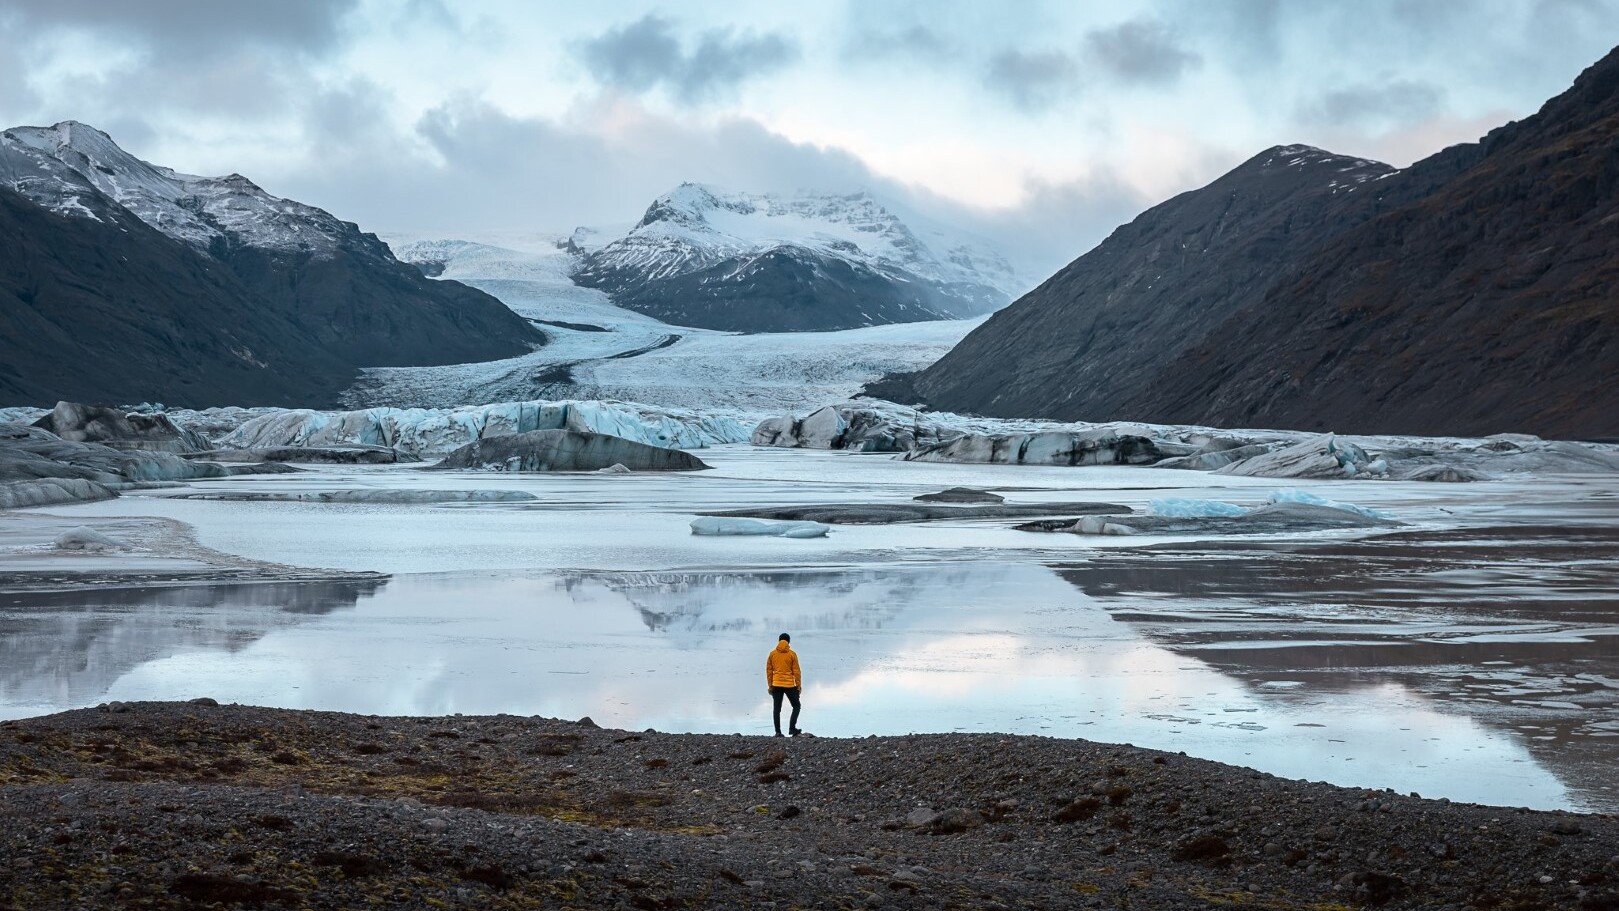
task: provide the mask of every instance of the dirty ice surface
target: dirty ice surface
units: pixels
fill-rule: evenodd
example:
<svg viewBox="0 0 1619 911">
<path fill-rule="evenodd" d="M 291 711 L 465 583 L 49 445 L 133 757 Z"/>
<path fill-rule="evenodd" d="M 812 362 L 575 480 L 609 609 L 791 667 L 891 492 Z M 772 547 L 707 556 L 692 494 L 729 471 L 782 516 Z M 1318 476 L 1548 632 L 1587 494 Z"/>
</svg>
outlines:
<svg viewBox="0 0 1619 911">
<path fill-rule="evenodd" d="M 1327 533 L 1293 537 L 1097 539 L 1014 531 L 1007 520 L 836 527 L 823 539 L 694 536 L 688 526 L 700 511 L 819 502 L 896 502 L 956 485 L 994 489 L 1011 503 L 1105 501 L 1144 509 L 1157 498 L 1213 499 L 1252 507 L 1297 482 L 1137 469 L 928 464 L 841 453 L 719 447 L 702 453 L 716 470 L 675 475 L 420 474 L 392 466 L 327 468 L 298 475 L 210 482 L 47 511 L 57 526 L 156 516 L 190 524 L 201 545 L 256 561 L 393 574 L 389 579 L 0 591 L 0 717 L 18 717 L 113 700 L 193 698 L 374 713 L 494 713 L 579 717 L 630 729 L 769 732 L 762 663 L 778 632 L 791 631 L 806 672 L 803 726 L 820 735 L 946 731 L 1001 731 L 1135 743 L 1306 778 L 1495 804 L 1619 811 L 1619 591 L 1619 477 L 1552 478 L 1459 485 L 1315 483 L 1311 493 L 1387 512 L 1408 525 L 1387 533 Z M 369 487 L 525 490 L 534 501 L 438 505 L 214 501 L 173 497 L 200 489 L 317 491 Z"/>
</svg>

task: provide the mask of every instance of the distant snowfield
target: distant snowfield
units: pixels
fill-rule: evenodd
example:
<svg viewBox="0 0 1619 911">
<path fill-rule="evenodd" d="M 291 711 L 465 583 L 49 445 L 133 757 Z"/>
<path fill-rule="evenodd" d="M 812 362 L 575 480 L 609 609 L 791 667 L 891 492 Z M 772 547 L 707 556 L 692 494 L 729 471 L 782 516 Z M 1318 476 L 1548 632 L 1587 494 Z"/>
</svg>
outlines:
<svg viewBox="0 0 1619 911">
<path fill-rule="evenodd" d="M 500 238 L 501 244 L 386 237 L 401 260 L 442 264 L 441 278 L 458 280 L 494 295 L 546 333 L 549 344 L 527 356 L 499 361 L 436 367 L 367 369 L 343 398 L 347 406 L 441 407 L 537 399 L 614 399 L 656 405 L 720 410 L 762 416 L 843 400 L 885 373 L 922 369 L 942 356 L 986 318 L 889 325 L 831 332 L 740 335 L 675 326 L 614 306 L 603 292 L 575 286 L 568 276 L 571 256 L 556 246 L 557 237 Z"/>
</svg>

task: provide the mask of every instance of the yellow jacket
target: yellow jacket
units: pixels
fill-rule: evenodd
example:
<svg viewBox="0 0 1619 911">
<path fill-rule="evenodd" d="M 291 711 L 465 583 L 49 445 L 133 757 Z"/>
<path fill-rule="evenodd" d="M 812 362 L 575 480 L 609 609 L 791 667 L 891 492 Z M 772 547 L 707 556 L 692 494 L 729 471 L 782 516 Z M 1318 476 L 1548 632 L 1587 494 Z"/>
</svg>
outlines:
<svg viewBox="0 0 1619 911">
<path fill-rule="evenodd" d="M 797 656 L 786 641 L 778 641 L 776 647 L 767 658 L 766 667 L 767 687 L 776 687 L 797 688 L 801 687 L 801 672 Z"/>
</svg>

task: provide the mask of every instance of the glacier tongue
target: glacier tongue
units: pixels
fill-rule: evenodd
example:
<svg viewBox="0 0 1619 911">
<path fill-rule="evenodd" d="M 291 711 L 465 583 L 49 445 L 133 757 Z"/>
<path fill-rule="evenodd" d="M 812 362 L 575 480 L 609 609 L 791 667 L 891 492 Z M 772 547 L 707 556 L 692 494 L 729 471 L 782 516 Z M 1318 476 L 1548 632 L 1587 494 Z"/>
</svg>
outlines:
<svg viewBox="0 0 1619 911">
<path fill-rule="evenodd" d="M 733 418 L 678 409 L 661 409 L 630 403 L 593 401 L 524 401 L 448 409 L 380 408 L 335 412 L 304 410 L 276 411 L 249 419 L 219 441 L 222 446 L 253 449 L 286 446 L 339 446 L 360 444 L 391 447 L 416 456 L 445 454 L 468 443 L 493 437 L 539 430 L 570 430 L 605 434 L 660 447 L 688 449 L 748 441 L 752 429 Z"/>
</svg>

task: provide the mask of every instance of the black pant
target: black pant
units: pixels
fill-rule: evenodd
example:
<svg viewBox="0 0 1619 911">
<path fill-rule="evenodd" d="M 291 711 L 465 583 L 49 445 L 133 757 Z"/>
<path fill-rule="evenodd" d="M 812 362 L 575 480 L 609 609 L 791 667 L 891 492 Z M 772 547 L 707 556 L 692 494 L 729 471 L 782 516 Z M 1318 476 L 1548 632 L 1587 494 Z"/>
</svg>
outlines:
<svg viewBox="0 0 1619 911">
<path fill-rule="evenodd" d="M 796 687 L 780 687 L 772 686 L 769 691 L 773 700 L 773 719 L 776 733 L 781 734 L 781 713 L 783 695 L 787 698 L 791 705 L 792 710 L 789 722 L 789 732 L 798 732 L 797 722 L 800 711 L 800 689 Z"/>
</svg>

